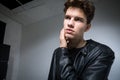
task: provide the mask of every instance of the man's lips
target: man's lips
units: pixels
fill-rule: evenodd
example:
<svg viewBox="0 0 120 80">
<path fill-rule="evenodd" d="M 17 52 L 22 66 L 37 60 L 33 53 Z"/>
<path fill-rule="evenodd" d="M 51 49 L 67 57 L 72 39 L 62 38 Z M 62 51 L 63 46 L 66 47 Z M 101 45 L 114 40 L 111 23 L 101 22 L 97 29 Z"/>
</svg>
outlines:
<svg viewBox="0 0 120 80">
<path fill-rule="evenodd" d="M 74 31 L 71 29 L 65 29 L 65 32 L 69 34 L 73 33 Z"/>
</svg>

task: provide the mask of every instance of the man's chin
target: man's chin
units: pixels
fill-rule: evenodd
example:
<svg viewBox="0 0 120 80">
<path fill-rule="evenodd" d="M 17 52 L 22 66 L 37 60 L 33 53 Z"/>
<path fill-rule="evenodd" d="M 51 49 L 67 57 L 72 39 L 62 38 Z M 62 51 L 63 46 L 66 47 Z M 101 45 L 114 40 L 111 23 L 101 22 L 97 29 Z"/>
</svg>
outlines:
<svg viewBox="0 0 120 80">
<path fill-rule="evenodd" d="M 74 36 L 70 34 L 66 34 L 65 36 L 67 40 L 68 39 L 69 40 L 74 39 Z"/>
</svg>

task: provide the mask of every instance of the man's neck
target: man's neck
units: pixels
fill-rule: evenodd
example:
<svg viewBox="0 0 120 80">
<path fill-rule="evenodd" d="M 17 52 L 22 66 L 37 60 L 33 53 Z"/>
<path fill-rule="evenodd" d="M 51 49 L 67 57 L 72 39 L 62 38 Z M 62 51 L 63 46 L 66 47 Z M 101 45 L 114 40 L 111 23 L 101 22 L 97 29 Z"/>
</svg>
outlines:
<svg viewBox="0 0 120 80">
<path fill-rule="evenodd" d="M 85 41 L 87 40 L 82 39 L 84 40 L 80 40 L 76 41 L 76 40 L 69 41 L 68 46 L 68 48 L 80 48 L 85 46 L 87 42 Z"/>
</svg>

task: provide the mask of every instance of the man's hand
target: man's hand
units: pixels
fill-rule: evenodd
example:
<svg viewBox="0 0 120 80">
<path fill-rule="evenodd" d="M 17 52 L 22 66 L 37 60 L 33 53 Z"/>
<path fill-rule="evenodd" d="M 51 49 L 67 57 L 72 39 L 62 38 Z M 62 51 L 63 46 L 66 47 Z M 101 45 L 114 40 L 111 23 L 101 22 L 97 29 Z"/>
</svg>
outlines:
<svg viewBox="0 0 120 80">
<path fill-rule="evenodd" d="M 64 28 L 63 28 L 60 33 L 60 47 L 62 47 L 67 48 L 67 44 L 68 42 L 65 36 Z"/>
</svg>

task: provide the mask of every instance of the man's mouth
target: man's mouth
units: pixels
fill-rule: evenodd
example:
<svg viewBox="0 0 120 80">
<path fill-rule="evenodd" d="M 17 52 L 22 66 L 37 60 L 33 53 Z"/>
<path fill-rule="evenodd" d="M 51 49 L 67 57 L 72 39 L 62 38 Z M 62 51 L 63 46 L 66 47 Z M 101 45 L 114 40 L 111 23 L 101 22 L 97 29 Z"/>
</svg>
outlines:
<svg viewBox="0 0 120 80">
<path fill-rule="evenodd" d="M 72 34 L 74 31 L 71 29 L 65 29 L 65 32 L 69 34 Z"/>
</svg>

